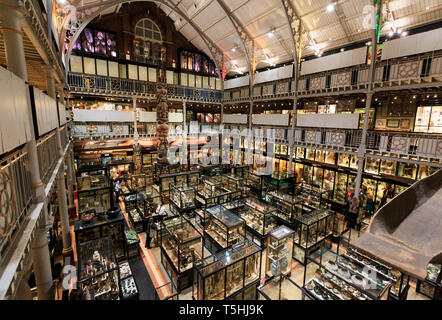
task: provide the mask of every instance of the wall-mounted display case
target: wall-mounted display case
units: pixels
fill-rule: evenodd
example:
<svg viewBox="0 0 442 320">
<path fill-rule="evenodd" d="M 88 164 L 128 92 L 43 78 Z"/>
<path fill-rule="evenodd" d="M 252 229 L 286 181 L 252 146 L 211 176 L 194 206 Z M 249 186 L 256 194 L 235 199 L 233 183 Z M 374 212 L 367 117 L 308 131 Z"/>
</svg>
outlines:
<svg viewBox="0 0 442 320">
<path fill-rule="evenodd" d="M 277 222 L 275 216 L 276 208 L 261 201 L 255 198 L 249 197 L 243 200 L 244 205 L 239 207 L 234 212 L 243 219 L 245 220 L 246 224 L 246 235 L 254 241 L 263 248 L 266 246 L 265 240 L 268 233 L 277 227 Z"/>
<path fill-rule="evenodd" d="M 197 191 L 196 187 L 190 187 L 185 185 L 181 187 L 172 186 L 170 193 L 170 203 L 169 207 L 171 212 L 177 215 L 190 211 L 196 208 L 196 195 Z"/>
<path fill-rule="evenodd" d="M 243 241 L 225 250 L 194 263 L 195 277 L 192 292 L 193 298 L 197 300 L 257 300 L 257 288 L 260 282 L 261 266 L 261 257 L 262 253 L 261 248 L 252 242 L 248 241 Z"/>
<path fill-rule="evenodd" d="M 269 277 L 276 276 L 280 274 L 287 275 L 291 274 L 292 265 L 293 239 L 293 235 L 294 231 L 286 226 L 282 225 L 275 229 L 270 232 L 267 238 L 266 257 L 266 264 L 265 268 L 266 276 Z"/>
<path fill-rule="evenodd" d="M 222 206 L 217 206 L 206 209 L 206 211 L 209 215 L 207 225 L 204 231 L 204 236 L 205 246 L 213 253 L 218 252 L 235 244 L 242 241 L 245 237 L 245 222 L 244 220 Z"/>
<path fill-rule="evenodd" d="M 77 249 L 82 243 L 89 241 L 108 237 L 111 239 L 113 248 L 116 256 L 119 261 L 125 259 L 126 253 L 124 234 L 124 217 L 120 212 L 116 217 L 110 218 L 106 216 L 102 219 L 94 217 L 90 223 L 85 223 L 80 220 L 74 221 L 74 229 Z"/>
<path fill-rule="evenodd" d="M 335 213 L 327 208 L 319 209 L 311 213 L 300 216 L 295 219 L 294 230 L 295 231 L 294 235 L 293 258 L 302 264 L 306 264 L 306 256 L 316 248 L 327 238 L 333 234 L 334 219 Z"/>
<path fill-rule="evenodd" d="M 272 277 L 266 280 L 263 284 L 258 287 L 258 300 L 310 300 L 303 292 L 302 288 L 292 281 L 289 276 L 281 274 Z"/>
<path fill-rule="evenodd" d="M 373 274 L 367 274 L 364 269 L 341 256 L 338 256 L 334 253 L 327 250 L 327 259 L 323 261 L 324 252 L 319 263 L 312 257 L 307 257 L 307 261 L 304 274 L 304 283 L 303 288 L 306 295 L 310 298 L 316 300 L 355 300 L 359 301 L 370 300 L 387 300 L 392 282 L 372 269 Z"/>
<path fill-rule="evenodd" d="M 113 248 L 112 242 L 108 237 L 87 241 L 80 244 L 77 248 L 78 264 L 77 275 L 80 286 L 84 293 L 85 300 L 117 300 L 121 298 L 120 287 L 120 274 L 118 265 Z"/>
<path fill-rule="evenodd" d="M 195 261 L 203 258 L 203 241 L 202 236 L 190 222 L 185 217 L 177 217 L 162 221 L 161 244 L 161 261 L 177 290 L 180 291 L 192 285 L 193 277 L 193 272 L 192 268 Z"/>
</svg>

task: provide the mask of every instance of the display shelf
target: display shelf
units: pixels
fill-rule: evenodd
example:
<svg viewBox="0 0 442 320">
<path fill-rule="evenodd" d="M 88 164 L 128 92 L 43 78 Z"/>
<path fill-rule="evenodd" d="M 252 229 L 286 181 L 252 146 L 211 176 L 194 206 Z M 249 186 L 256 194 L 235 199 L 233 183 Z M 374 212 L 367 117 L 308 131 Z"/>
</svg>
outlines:
<svg viewBox="0 0 442 320">
<path fill-rule="evenodd" d="M 78 248 L 83 243 L 88 241 L 100 239 L 108 236 L 112 241 L 114 251 L 118 260 L 123 260 L 126 256 L 126 250 L 124 236 L 124 217 L 120 212 L 116 217 L 110 218 L 104 215 L 104 219 L 99 219 L 95 216 L 90 223 L 85 223 L 80 220 L 74 221 L 74 229 L 76 244 Z"/>
<path fill-rule="evenodd" d="M 194 263 L 195 277 L 192 292 L 193 299 L 200 300 L 257 300 L 257 288 L 260 282 L 262 249 L 251 241 L 246 240 L 218 253 L 198 261 Z"/>
<path fill-rule="evenodd" d="M 265 240 L 268 233 L 277 227 L 276 219 L 274 214 L 277 212 L 276 208 L 265 203 L 253 197 L 249 197 L 243 200 L 244 205 L 233 211 L 235 213 L 239 216 L 246 221 L 246 235 L 254 241 L 263 248 L 266 246 Z"/>
<path fill-rule="evenodd" d="M 161 261 L 171 279 L 178 291 L 180 291 L 192 285 L 193 277 L 193 262 L 203 258 L 203 243 L 202 236 L 192 224 L 185 217 L 177 217 L 162 221 L 161 244 Z"/>
<path fill-rule="evenodd" d="M 289 276 L 283 274 L 279 274 L 268 279 L 262 284 L 258 288 L 258 300 L 310 300 L 303 292 L 302 287 L 298 286 Z"/>
<path fill-rule="evenodd" d="M 209 215 L 208 224 L 204 231 L 204 244 L 213 254 L 227 248 L 241 241 L 245 238 L 245 222 L 244 220 L 222 206 L 219 205 L 205 210 Z"/>
<path fill-rule="evenodd" d="M 334 219 L 335 213 L 327 208 L 319 209 L 311 213 L 300 216 L 295 219 L 294 228 L 294 235 L 293 258 L 302 264 L 306 264 L 306 256 L 321 244 L 328 237 L 333 234 Z"/>
<path fill-rule="evenodd" d="M 116 300 L 121 298 L 120 285 L 120 275 L 118 263 L 113 248 L 112 240 L 108 237 L 82 242 L 77 248 L 78 263 L 77 276 L 80 287 L 83 291 L 87 300 Z"/>
<path fill-rule="evenodd" d="M 286 226 L 282 225 L 275 229 L 270 232 L 267 238 L 266 259 L 266 264 L 265 268 L 266 276 L 271 277 L 278 275 L 278 274 L 291 275 L 293 244 L 293 235 L 294 231 Z"/>
<path fill-rule="evenodd" d="M 338 256 L 327 250 L 327 254 L 332 257 L 322 265 L 310 257 L 306 258 L 306 265 L 304 275 L 304 282 L 303 289 L 307 296 L 315 300 L 384 300 L 388 299 L 389 291 L 393 282 L 377 273 L 368 275 L 364 275 L 358 267 L 352 264 L 342 256 Z"/>
</svg>

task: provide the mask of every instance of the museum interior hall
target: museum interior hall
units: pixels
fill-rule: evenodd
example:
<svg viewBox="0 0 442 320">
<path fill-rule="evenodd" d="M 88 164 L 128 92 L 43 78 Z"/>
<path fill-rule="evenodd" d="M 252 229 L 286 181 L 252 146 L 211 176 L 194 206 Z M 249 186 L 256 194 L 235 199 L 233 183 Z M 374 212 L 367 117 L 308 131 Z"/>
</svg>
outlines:
<svg viewBox="0 0 442 320">
<path fill-rule="evenodd" d="M 442 300 L 442 0 L 166 0 L 144 1 L 119 0 L 0 0 L 0 300 L 114 300 L 187 301 L 196 305 L 202 300 L 276 301 L 281 300 Z"/>
</svg>

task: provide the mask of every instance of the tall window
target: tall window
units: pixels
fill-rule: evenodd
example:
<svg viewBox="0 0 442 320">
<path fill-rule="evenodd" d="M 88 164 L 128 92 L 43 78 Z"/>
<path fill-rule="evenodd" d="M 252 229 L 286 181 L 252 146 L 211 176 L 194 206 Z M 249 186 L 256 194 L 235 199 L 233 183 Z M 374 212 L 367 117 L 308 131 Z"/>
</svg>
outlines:
<svg viewBox="0 0 442 320">
<path fill-rule="evenodd" d="M 157 65 L 161 63 L 161 61 L 165 60 L 166 54 L 166 48 L 162 44 L 162 35 L 160 30 L 156 23 L 151 20 L 147 18 L 143 18 L 136 23 L 135 29 L 134 50 L 134 54 L 136 61 L 144 63 L 148 63 Z"/>
</svg>

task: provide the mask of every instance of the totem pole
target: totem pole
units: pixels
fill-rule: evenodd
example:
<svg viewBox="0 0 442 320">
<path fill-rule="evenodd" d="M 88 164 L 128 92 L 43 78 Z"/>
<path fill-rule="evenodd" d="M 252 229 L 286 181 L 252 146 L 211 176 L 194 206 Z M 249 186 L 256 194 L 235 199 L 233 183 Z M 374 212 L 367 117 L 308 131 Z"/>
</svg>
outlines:
<svg viewBox="0 0 442 320">
<path fill-rule="evenodd" d="M 166 73 L 164 68 L 162 68 L 157 71 L 159 71 L 157 83 L 157 116 L 156 139 L 156 143 L 158 154 L 158 164 L 167 164 L 168 160 L 167 157 L 169 145 L 168 140 L 169 127 L 168 122 L 168 111 L 167 94 Z"/>
</svg>

